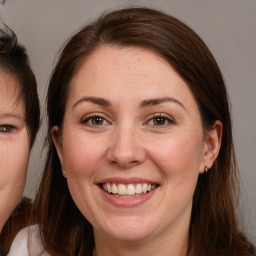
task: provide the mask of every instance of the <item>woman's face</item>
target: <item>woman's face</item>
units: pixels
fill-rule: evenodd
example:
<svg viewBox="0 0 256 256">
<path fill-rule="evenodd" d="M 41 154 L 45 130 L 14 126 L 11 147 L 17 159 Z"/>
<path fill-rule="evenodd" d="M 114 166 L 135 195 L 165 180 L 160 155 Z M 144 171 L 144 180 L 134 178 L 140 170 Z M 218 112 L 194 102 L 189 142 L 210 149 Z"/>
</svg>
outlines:
<svg viewBox="0 0 256 256">
<path fill-rule="evenodd" d="M 106 46 L 102 46 L 89 57 L 83 61 L 71 82 L 63 123 L 61 130 L 54 126 L 52 131 L 54 140 L 68 184 L 73 199 L 80 210 L 93 226 L 95 238 L 112 238 L 126 241 L 157 237 L 165 238 L 171 234 L 176 239 L 188 232 L 193 196 L 199 173 L 203 172 L 205 166 L 210 167 L 213 160 L 211 149 L 214 149 L 214 130 L 208 135 L 204 135 L 199 112 L 195 99 L 187 85 L 166 60 L 150 50 L 134 47 L 126 47 L 122 48 Z"/>
<path fill-rule="evenodd" d="M 29 148 L 30 150 L 28 132 L 26 127 L 25 118 L 25 113 L 23 101 L 18 99 L 18 93 L 17 86 L 19 86 L 14 78 L 9 74 L 0 69 L 0 178 L 0 233 L 3 226 L 19 201 L 22 195 L 24 189 L 29 155 Z"/>
</svg>

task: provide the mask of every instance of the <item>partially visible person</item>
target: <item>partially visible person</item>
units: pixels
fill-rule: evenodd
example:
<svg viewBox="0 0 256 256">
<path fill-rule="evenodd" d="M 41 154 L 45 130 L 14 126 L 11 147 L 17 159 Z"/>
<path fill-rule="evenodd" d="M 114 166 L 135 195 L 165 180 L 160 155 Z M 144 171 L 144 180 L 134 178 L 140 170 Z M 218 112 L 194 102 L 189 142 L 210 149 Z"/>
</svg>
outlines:
<svg viewBox="0 0 256 256">
<path fill-rule="evenodd" d="M 13 31 L 4 25 L 0 30 L 0 178 L 0 233 L 11 214 L 20 200 L 22 196 L 26 180 L 26 176 L 30 152 L 39 128 L 40 116 L 40 111 L 36 80 L 30 66 L 28 57 L 25 48 L 17 43 L 17 38 Z"/>
<path fill-rule="evenodd" d="M 254 256 L 253 246 L 238 227 L 235 210 L 238 187 L 236 160 L 233 146 L 231 120 L 227 92 L 219 67 L 208 48 L 195 32 L 177 19 L 158 11 L 144 8 L 129 8 L 111 12 L 102 16 L 75 34 L 65 45 L 50 79 L 47 102 L 48 120 L 48 152 L 44 172 L 34 206 L 37 212 L 36 219 L 37 225 L 24 229 L 17 235 L 10 252 L 10 256 L 40 255 L 95 256 Z"/>
<path fill-rule="evenodd" d="M 9 252 L 12 242 L 15 237 L 19 231 L 30 224 L 30 220 L 32 209 L 32 200 L 26 197 L 23 197 L 16 207 L 12 214 L 9 218 L 7 222 L 5 224 L 0 235 L 0 251 L 4 252 L 5 253 Z"/>
</svg>

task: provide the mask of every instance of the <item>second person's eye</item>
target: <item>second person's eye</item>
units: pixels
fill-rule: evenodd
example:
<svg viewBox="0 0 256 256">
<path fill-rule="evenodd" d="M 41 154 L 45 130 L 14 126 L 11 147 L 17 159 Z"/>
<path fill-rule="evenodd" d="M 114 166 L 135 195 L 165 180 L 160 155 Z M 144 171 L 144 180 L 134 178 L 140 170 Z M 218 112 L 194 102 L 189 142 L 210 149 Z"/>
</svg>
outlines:
<svg viewBox="0 0 256 256">
<path fill-rule="evenodd" d="M 14 126 L 8 125 L 0 125 L 0 133 L 10 133 L 16 128 Z"/>
</svg>

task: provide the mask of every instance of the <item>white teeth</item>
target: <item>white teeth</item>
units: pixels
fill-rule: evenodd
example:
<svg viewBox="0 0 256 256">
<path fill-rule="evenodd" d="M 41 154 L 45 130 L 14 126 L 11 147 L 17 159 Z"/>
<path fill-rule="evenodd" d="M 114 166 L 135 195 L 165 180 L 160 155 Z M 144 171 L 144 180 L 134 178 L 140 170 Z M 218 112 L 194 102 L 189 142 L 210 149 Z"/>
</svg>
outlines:
<svg viewBox="0 0 256 256">
<path fill-rule="evenodd" d="M 148 191 L 148 187 L 147 184 L 143 184 L 142 189 L 143 189 L 143 193 L 146 193 Z"/>
<path fill-rule="evenodd" d="M 156 188 L 156 184 L 149 184 L 145 183 L 141 184 L 142 183 L 134 184 L 130 184 L 126 185 L 122 184 L 118 184 L 118 185 L 114 183 L 113 184 L 109 183 L 106 183 L 102 184 L 103 191 L 104 190 L 109 193 L 116 194 L 122 196 L 130 196 L 139 195 L 143 193 L 144 194 L 151 191 Z"/>
<path fill-rule="evenodd" d="M 135 189 L 134 185 L 130 184 L 127 186 L 127 187 L 126 191 L 127 195 L 134 195 L 135 193 Z"/>
<path fill-rule="evenodd" d="M 112 189 L 110 184 L 108 182 L 107 185 L 107 192 L 110 193 L 112 192 Z"/>
<path fill-rule="evenodd" d="M 126 195 L 126 189 L 125 185 L 121 184 L 119 184 L 118 187 L 118 194 L 121 195 Z"/>
<path fill-rule="evenodd" d="M 102 186 L 102 187 L 106 192 L 107 190 L 107 184 L 105 182 Z"/>
<path fill-rule="evenodd" d="M 136 186 L 136 194 L 141 194 L 142 192 L 142 186 L 143 185 L 139 184 Z"/>
<path fill-rule="evenodd" d="M 117 194 L 118 192 L 118 190 L 116 184 L 113 184 L 112 187 L 112 192 L 113 194 Z"/>
</svg>

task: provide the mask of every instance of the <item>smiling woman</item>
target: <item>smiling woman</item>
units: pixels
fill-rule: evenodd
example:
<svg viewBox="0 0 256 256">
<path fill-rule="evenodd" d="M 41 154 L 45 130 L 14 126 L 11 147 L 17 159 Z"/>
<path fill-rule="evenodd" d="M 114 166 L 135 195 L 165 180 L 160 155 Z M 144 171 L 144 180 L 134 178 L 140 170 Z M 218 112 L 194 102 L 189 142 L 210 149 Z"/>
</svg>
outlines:
<svg viewBox="0 0 256 256">
<path fill-rule="evenodd" d="M 9 28 L 5 27 L 0 30 L 0 172 L 1 176 L 0 183 L 0 234 L 5 223 L 21 198 L 24 189 L 26 178 L 26 174 L 30 150 L 33 144 L 39 125 L 39 103 L 37 95 L 36 82 L 35 78 L 30 68 L 27 55 L 24 48 L 17 44 L 17 39 L 14 33 Z M 5 237 L 1 237 L 1 249 L 5 249 L 3 240 L 8 238 L 9 227 L 11 227 L 12 219 L 11 217 L 4 228 Z"/>
<path fill-rule="evenodd" d="M 63 50 L 51 78 L 48 91 L 48 154 L 43 177 L 36 199 L 35 208 L 37 225 L 24 230 L 18 235 L 10 255 L 15 255 L 30 241 L 30 255 L 37 255 L 41 252 L 46 255 L 131 256 L 141 255 L 176 256 L 196 256 L 253 255 L 253 247 L 237 227 L 234 205 L 237 193 L 235 156 L 233 147 L 230 115 L 226 90 L 220 71 L 213 57 L 201 39 L 189 28 L 178 20 L 158 11 L 142 8 L 131 8 L 111 12 L 85 27 L 70 39 Z M 19 255 L 29 255 L 27 245 Z"/>
<path fill-rule="evenodd" d="M 188 233 L 175 223 L 180 222 L 182 226 L 188 227 L 193 195 L 199 173 L 203 173 L 205 166 L 211 166 L 219 149 L 222 128 L 220 122 L 216 122 L 210 136 L 204 137 L 200 116 L 196 102 L 189 88 L 167 61 L 150 50 L 134 46 L 128 47 L 119 47 L 106 45 L 99 48 L 87 58 L 82 61 L 76 74 L 72 79 L 62 127 L 54 126 L 53 130 L 54 140 L 63 169 L 65 170 L 70 193 L 77 206 L 94 228 L 94 236 L 106 241 L 119 240 L 139 241 L 148 237 L 153 240 L 161 236 L 171 237 L 175 232 L 176 248 L 179 252 L 186 245 Z M 101 100 L 96 101 L 80 100 L 96 96 Z M 211 154 L 206 151 L 211 147 Z M 167 100 L 166 95 L 173 96 Z"/>
</svg>

